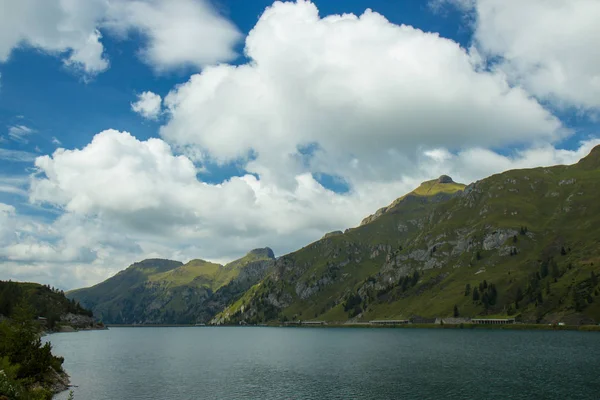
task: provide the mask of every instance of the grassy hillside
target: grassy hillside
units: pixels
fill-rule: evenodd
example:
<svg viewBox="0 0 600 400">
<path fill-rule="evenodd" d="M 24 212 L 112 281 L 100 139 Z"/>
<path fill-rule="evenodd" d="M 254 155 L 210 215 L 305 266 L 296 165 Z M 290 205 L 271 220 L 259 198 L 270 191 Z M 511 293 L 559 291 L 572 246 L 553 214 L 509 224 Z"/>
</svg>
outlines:
<svg viewBox="0 0 600 400">
<path fill-rule="evenodd" d="M 340 321 L 397 318 L 499 315 L 511 315 L 528 322 L 549 322 L 588 323 L 600 321 L 600 290 L 597 277 L 600 273 L 600 148 L 595 148 L 590 155 L 575 165 L 510 171 L 492 176 L 465 187 L 446 177 L 423 183 L 420 187 L 366 218 L 361 225 L 342 234 L 328 236 L 278 260 L 272 273 L 214 319 L 214 323 L 260 322 L 291 319 Z"/>
<path fill-rule="evenodd" d="M 16 308 L 20 305 L 25 305 L 30 308 L 35 317 L 43 317 L 47 319 L 47 328 L 52 329 L 57 328 L 61 321 L 61 316 L 65 316 L 71 314 L 87 317 L 92 317 L 92 312 L 84 308 L 76 301 L 67 299 L 62 291 L 35 283 L 29 283 L 6 281 L 0 281 L 0 316 L 11 318 Z"/>
<path fill-rule="evenodd" d="M 258 249 L 252 251 L 245 256 L 224 266 L 204 260 L 196 259 L 184 264 L 178 261 L 151 259 L 136 263 L 103 282 L 90 288 L 80 289 L 69 292 L 67 296 L 92 309 L 97 317 L 108 323 L 121 324 L 146 323 L 188 323 L 201 322 L 209 318 L 224 307 L 215 309 L 224 300 L 238 292 L 228 287 L 227 296 L 221 295 L 215 300 L 208 303 L 220 289 L 228 285 L 255 264 L 271 260 L 273 256 L 271 249 Z M 256 280 L 264 276 L 260 275 Z"/>
</svg>

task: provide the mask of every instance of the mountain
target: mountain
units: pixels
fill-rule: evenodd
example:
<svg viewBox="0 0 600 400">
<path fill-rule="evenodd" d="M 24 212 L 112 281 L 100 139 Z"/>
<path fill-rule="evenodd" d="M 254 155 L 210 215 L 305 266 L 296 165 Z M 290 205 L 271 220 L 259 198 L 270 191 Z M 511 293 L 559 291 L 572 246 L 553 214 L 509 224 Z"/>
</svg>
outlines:
<svg viewBox="0 0 600 400">
<path fill-rule="evenodd" d="M 267 269 L 273 264 L 274 254 L 270 248 L 253 250 L 243 257 L 228 264 L 222 265 L 199 259 L 192 260 L 185 264 L 178 261 L 158 259 L 149 259 L 134 264 L 103 282 L 89 288 L 75 290 L 67 293 L 68 297 L 93 310 L 95 316 L 106 323 L 119 324 L 152 324 L 205 322 L 224 308 L 227 303 L 264 277 Z"/>
<path fill-rule="evenodd" d="M 600 321 L 600 288 L 598 284 L 600 271 L 600 147 L 596 147 L 589 155 L 575 165 L 507 171 L 465 186 L 454 182 L 447 176 L 423 183 L 420 187 L 364 219 L 359 227 L 326 235 L 320 240 L 278 259 L 268 275 L 212 320 L 216 324 L 297 320 L 362 321 L 377 319 L 407 319 L 422 320 L 438 317 L 513 316 L 525 322 L 544 322 L 591 323 Z"/>
<path fill-rule="evenodd" d="M 89 328 L 95 326 L 91 311 L 84 308 L 75 301 L 66 298 L 64 292 L 36 283 L 4 281 L 0 281 L 0 321 L 3 317 L 12 318 L 15 310 L 21 305 L 26 305 L 35 316 L 45 318 L 46 328 L 50 330 L 59 330 L 61 326 L 68 326 L 76 328 Z"/>
</svg>

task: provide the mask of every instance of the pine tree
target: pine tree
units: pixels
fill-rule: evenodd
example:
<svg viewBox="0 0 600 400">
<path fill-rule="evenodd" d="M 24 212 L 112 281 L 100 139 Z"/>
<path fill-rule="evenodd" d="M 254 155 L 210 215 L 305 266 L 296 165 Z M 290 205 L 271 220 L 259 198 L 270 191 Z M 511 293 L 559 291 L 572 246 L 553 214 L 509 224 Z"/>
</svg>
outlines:
<svg viewBox="0 0 600 400">
<path fill-rule="evenodd" d="M 468 282 L 465 287 L 465 294 L 463 295 L 468 296 L 471 294 L 471 286 Z"/>
<path fill-rule="evenodd" d="M 563 256 L 565 256 L 567 253 L 563 245 L 561 248 L 560 254 Z"/>
<path fill-rule="evenodd" d="M 482 298 L 482 302 L 486 311 L 489 307 L 490 303 L 489 297 L 487 292 L 484 292 Z"/>
<path fill-rule="evenodd" d="M 412 286 L 415 286 L 418 282 L 420 277 L 418 271 L 415 271 L 412 278 Z"/>
<path fill-rule="evenodd" d="M 540 270 L 540 274 L 542 279 L 549 275 L 549 264 L 548 260 L 544 260 L 541 265 Z"/>
<path fill-rule="evenodd" d="M 453 313 L 454 317 L 459 317 L 459 311 L 457 305 L 454 305 L 454 309 Z"/>
<path fill-rule="evenodd" d="M 591 271 L 591 282 L 593 287 L 597 286 L 598 284 L 598 278 L 594 271 Z"/>
<path fill-rule="evenodd" d="M 495 305 L 497 300 L 497 290 L 494 284 L 490 284 L 489 287 L 490 296 L 489 294 L 490 305 Z"/>
<path fill-rule="evenodd" d="M 516 301 L 519 302 L 523 299 L 523 293 L 520 287 L 517 288 L 516 297 Z"/>
<path fill-rule="evenodd" d="M 478 302 L 480 298 L 479 291 L 477 287 L 476 286 L 473 290 L 473 294 L 472 297 L 473 301 Z"/>
<path fill-rule="evenodd" d="M 556 278 L 560 277 L 560 271 L 558 265 L 554 259 L 553 258 L 550 260 L 550 264 L 551 276 L 556 279 Z"/>
</svg>

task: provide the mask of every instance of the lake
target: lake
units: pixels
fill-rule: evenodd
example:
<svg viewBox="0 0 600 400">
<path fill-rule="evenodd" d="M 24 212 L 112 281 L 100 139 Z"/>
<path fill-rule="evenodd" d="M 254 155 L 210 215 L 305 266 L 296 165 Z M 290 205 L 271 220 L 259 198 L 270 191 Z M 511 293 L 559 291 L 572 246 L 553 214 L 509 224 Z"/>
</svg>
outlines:
<svg viewBox="0 0 600 400">
<path fill-rule="evenodd" d="M 64 367 L 70 375 L 76 400 L 135 399 L 462 399 L 598 399 L 600 395 L 600 335 L 594 332 L 423 329 L 299 328 L 238 327 L 192 327 L 188 328 L 113 328 L 109 330 L 54 334 L 44 338 L 52 343 L 55 354 L 66 357 Z M 66 399 L 66 393 L 56 398 Z"/>
</svg>

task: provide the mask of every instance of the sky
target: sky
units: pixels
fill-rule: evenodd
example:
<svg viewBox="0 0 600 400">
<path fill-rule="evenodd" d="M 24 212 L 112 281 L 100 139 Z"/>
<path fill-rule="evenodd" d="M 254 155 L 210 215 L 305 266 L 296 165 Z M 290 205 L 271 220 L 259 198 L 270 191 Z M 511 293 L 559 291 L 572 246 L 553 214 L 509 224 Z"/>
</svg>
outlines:
<svg viewBox="0 0 600 400">
<path fill-rule="evenodd" d="M 357 226 L 364 217 L 428 180 L 446 174 L 466 184 L 509 169 L 575 163 L 600 142 L 600 3 L 596 0 L 451 0 L 398 1 L 392 0 L 324 0 L 284 2 L 233 0 L 0 0 L 0 167 L 0 278 L 44 283 L 67 290 L 98 283 L 138 260 L 157 257 L 186 261 L 197 258 L 227 263 L 254 248 L 269 246 L 279 256 L 302 247 L 329 232 Z"/>
</svg>

